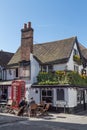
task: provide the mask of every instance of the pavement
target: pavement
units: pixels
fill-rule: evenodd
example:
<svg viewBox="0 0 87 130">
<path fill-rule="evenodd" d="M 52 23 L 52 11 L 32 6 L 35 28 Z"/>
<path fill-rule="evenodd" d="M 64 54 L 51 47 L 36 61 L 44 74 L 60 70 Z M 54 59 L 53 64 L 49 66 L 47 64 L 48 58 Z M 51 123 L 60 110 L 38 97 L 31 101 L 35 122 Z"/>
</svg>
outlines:
<svg viewBox="0 0 87 130">
<path fill-rule="evenodd" d="M 9 114 L 0 113 L 0 130 L 13 130 L 11 129 L 16 130 L 24 130 L 26 127 L 26 130 L 30 130 L 28 129 L 35 130 L 45 130 L 43 129 L 48 130 L 87 130 L 87 111 L 80 113 L 74 115 L 74 114 L 58 113 L 49 113 L 48 116 L 36 117 L 37 118 L 33 117 L 20 117 L 15 115 Z"/>
<path fill-rule="evenodd" d="M 28 119 L 25 117 L 19 117 L 15 115 L 3 113 L 0 113 L 0 125 L 3 124 L 16 122 L 20 121 L 24 121 Z"/>
<path fill-rule="evenodd" d="M 54 113 L 50 113 L 49 116 L 45 116 L 41 118 L 31 118 L 29 119 L 33 121 L 34 120 L 41 120 L 48 121 L 62 123 L 60 122 L 64 123 L 68 123 L 71 124 L 69 123 L 78 124 L 87 124 L 87 112 L 85 115 L 80 113 L 76 115 L 72 114 L 68 114 L 60 113 L 58 114 Z"/>
<path fill-rule="evenodd" d="M 87 111 L 79 113 L 77 115 L 75 114 L 58 113 L 50 113 L 46 116 L 38 117 L 23 117 L 25 116 L 22 117 L 10 114 L 0 113 L 0 124 L 9 123 L 21 121 L 27 121 L 25 120 L 36 121 L 44 121 L 59 122 L 57 123 L 62 122 L 66 123 L 81 124 L 87 124 Z"/>
</svg>

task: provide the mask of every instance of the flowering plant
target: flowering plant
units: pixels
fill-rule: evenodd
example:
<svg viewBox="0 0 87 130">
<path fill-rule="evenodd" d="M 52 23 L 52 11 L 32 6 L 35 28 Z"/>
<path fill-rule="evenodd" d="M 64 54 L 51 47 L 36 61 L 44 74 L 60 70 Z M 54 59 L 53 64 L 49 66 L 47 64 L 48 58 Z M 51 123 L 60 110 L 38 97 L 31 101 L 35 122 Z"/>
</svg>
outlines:
<svg viewBox="0 0 87 130">
<path fill-rule="evenodd" d="M 73 55 L 73 59 L 77 64 L 81 65 L 81 59 L 79 55 Z"/>
</svg>

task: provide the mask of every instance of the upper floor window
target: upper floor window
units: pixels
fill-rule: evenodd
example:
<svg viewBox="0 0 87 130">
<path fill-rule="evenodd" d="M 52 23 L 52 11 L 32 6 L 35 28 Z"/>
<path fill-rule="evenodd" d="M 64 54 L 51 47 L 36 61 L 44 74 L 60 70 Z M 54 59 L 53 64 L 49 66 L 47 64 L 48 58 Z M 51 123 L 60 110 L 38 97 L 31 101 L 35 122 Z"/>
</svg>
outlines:
<svg viewBox="0 0 87 130">
<path fill-rule="evenodd" d="M 47 70 L 47 69 L 46 65 L 42 65 L 44 66 L 41 66 L 41 70 L 42 72 L 46 72 Z"/>
<path fill-rule="evenodd" d="M 12 75 L 12 72 L 10 68 L 9 70 L 9 74 Z"/>
<path fill-rule="evenodd" d="M 41 66 L 41 71 L 44 72 L 52 72 L 53 70 L 53 65 L 50 65 L 46 66 L 48 65 L 45 65 Z"/>
<path fill-rule="evenodd" d="M 74 71 L 79 72 L 79 67 L 76 65 L 74 65 Z"/>
<path fill-rule="evenodd" d="M 16 77 L 18 77 L 18 68 L 16 68 Z"/>
<path fill-rule="evenodd" d="M 78 55 L 78 50 L 74 49 L 74 55 Z"/>
<path fill-rule="evenodd" d="M 48 65 L 48 72 L 52 72 L 53 70 L 53 65 Z"/>
</svg>

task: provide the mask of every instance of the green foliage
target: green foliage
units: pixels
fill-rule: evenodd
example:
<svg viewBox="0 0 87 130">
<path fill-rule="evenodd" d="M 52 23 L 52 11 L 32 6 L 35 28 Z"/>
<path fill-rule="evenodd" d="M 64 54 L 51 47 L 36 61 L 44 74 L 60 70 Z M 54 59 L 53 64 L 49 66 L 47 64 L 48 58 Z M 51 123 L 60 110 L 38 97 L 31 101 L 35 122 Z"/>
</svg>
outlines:
<svg viewBox="0 0 87 130">
<path fill-rule="evenodd" d="M 73 58 L 74 61 L 78 63 L 77 64 L 81 65 L 81 63 L 82 63 L 79 55 L 74 55 Z"/>
<path fill-rule="evenodd" d="M 62 85 L 66 84 L 73 85 L 79 85 L 86 86 L 87 84 L 87 76 L 83 76 L 78 74 L 77 72 L 71 71 L 56 71 L 52 73 L 50 72 L 51 73 L 44 72 L 40 72 L 37 77 L 38 84 L 41 85 L 58 85 L 58 84 Z"/>
</svg>

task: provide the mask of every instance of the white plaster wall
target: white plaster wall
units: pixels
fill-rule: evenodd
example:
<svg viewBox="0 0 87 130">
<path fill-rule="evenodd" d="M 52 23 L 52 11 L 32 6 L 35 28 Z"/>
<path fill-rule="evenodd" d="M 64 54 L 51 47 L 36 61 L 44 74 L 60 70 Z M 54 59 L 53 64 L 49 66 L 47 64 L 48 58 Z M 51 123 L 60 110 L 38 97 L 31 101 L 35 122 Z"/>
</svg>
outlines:
<svg viewBox="0 0 87 130">
<path fill-rule="evenodd" d="M 74 70 L 74 66 L 73 55 L 74 49 L 78 50 L 77 49 L 76 43 L 75 45 L 74 43 L 74 47 L 71 54 L 70 59 L 69 57 L 68 68 L 70 70 Z"/>
<path fill-rule="evenodd" d="M 10 86 L 8 86 L 8 99 L 11 99 L 11 95 L 12 87 Z"/>
<path fill-rule="evenodd" d="M 29 101 L 32 96 L 33 98 L 38 105 L 40 102 L 40 89 L 36 88 L 38 89 L 33 88 L 29 88 Z M 38 93 L 35 92 L 38 91 Z"/>
<path fill-rule="evenodd" d="M 0 78 L 3 79 L 3 68 L 4 67 L 0 66 Z"/>
<path fill-rule="evenodd" d="M 31 68 L 31 78 L 30 83 L 26 83 L 26 97 L 28 101 L 29 101 L 32 96 L 36 102 L 36 103 L 40 103 L 40 90 L 38 89 L 31 88 L 31 84 L 35 83 L 37 80 L 37 76 L 39 72 L 40 69 L 39 64 L 35 59 L 33 56 L 33 54 L 30 54 L 30 60 L 31 66 L 30 64 Z M 36 91 L 37 89 L 38 93 L 36 93 Z"/>
<path fill-rule="evenodd" d="M 7 80 L 11 80 L 15 78 L 15 69 L 10 69 L 11 73 L 9 73 L 9 69 L 7 69 Z"/>
<path fill-rule="evenodd" d="M 25 96 L 27 101 L 29 101 L 30 97 L 30 93 L 31 83 L 28 81 L 24 81 L 26 82 L 25 89 L 26 89 L 25 92 Z"/>
<path fill-rule="evenodd" d="M 66 103 L 66 107 L 68 107 L 69 103 L 68 90 L 68 88 L 58 88 L 58 89 L 64 89 L 64 100 Z M 52 105 L 56 107 L 57 96 L 57 88 L 56 88 L 54 88 L 53 91 L 54 95 L 53 93 L 53 104 Z M 62 106 L 58 106 L 60 107 L 64 107 L 64 105 L 60 105 Z M 60 100 L 59 99 L 59 101 L 60 101 Z"/>
<path fill-rule="evenodd" d="M 56 89 L 53 89 L 53 102 L 52 106 L 56 106 L 56 101 L 57 97 L 56 93 Z"/>
<path fill-rule="evenodd" d="M 73 107 L 77 106 L 77 93 L 76 89 L 70 88 L 68 88 L 68 96 L 69 100 L 68 101 L 68 105 L 69 107 Z"/>
<path fill-rule="evenodd" d="M 68 88 L 65 88 L 64 90 L 65 94 L 64 97 L 65 95 L 64 99 L 65 97 L 66 107 L 70 106 L 69 105 L 69 99 Z"/>
<path fill-rule="evenodd" d="M 2 76 L 5 81 L 7 77 L 6 76 L 6 70 L 3 70 Z"/>
<path fill-rule="evenodd" d="M 32 85 L 30 80 L 27 80 L 25 81 L 26 83 L 25 89 L 26 87 L 25 96 L 27 101 L 29 102 L 31 97 L 33 97 L 36 102 L 36 103 L 40 103 L 40 91 L 37 87 L 37 89 L 33 88 L 31 88 L 31 84 Z M 36 93 L 36 89 L 38 92 L 39 93 Z"/>
<path fill-rule="evenodd" d="M 73 61 L 73 57 L 74 49 L 78 50 L 76 43 L 75 42 L 71 55 L 67 64 L 68 68 L 68 70 L 70 70 L 74 71 L 74 65 L 78 66 L 79 68 L 79 73 L 81 73 L 81 69 L 83 68 L 82 65 L 79 65 L 77 64 Z M 79 50 L 78 53 L 79 55 Z"/>
<path fill-rule="evenodd" d="M 66 107 L 75 107 L 77 104 L 77 93 L 76 89 L 70 88 L 64 88 L 64 100 L 66 103 Z M 56 106 L 57 96 L 56 91 L 57 89 L 56 88 L 52 91 L 54 91 L 53 98 L 53 106 L 57 107 Z M 64 107 L 62 104 L 60 107 Z M 62 89 L 61 87 L 60 89 Z"/>
<path fill-rule="evenodd" d="M 68 64 L 55 64 L 54 63 L 53 68 L 54 71 L 59 70 L 65 70 L 67 65 Z"/>
<path fill-rule="evenodd" d="M 35 59 L 33 56 L 33 54 L 30 54 L 31 67 L 31 83 L 35 83 L 37 80 L 37 76 L 40 70 L 39 64 Z"/>
</svg>

